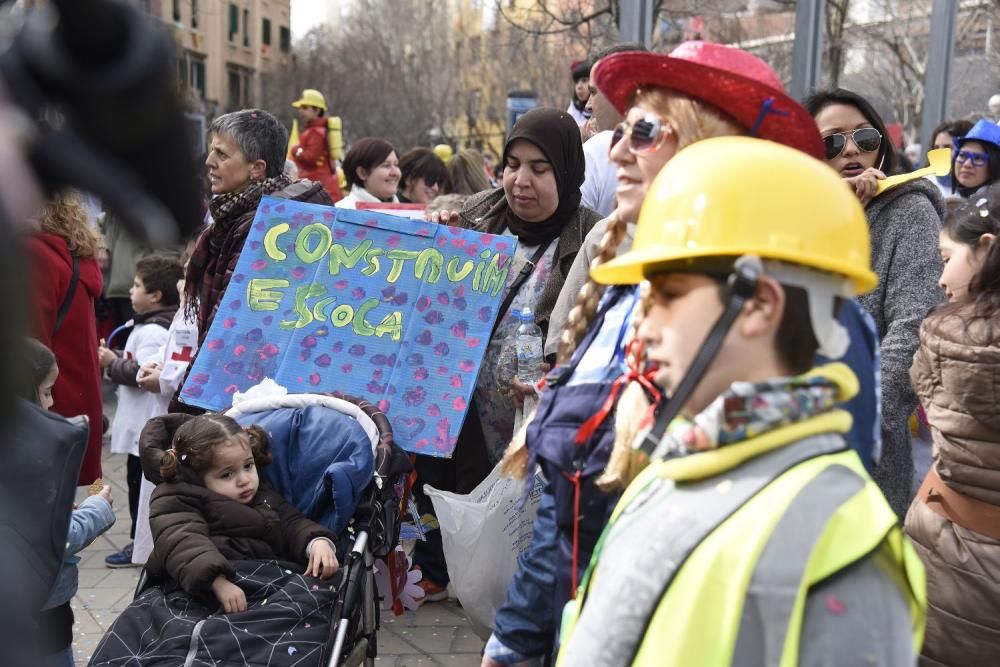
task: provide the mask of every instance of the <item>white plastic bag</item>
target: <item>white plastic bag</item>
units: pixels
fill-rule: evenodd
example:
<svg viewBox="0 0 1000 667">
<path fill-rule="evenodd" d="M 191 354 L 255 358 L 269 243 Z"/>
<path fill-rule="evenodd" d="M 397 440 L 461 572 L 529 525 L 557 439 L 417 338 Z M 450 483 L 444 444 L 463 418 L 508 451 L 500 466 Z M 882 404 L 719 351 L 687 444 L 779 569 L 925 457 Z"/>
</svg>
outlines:
<svg viewBox="0 0 1000 667">
<path fill-rule="evenodd" d="M 542 481 L 540 472 L 530 478 L 533 488 L 524 507 L 520 508 L 526 481 L 502 477 L 498 466 L 467 496 L 437 490 L 428 485 L 424 486 L 425 493 L 431 498 L 440 526 L 450 581 L 474 631 L 483 639 L 489 638 L 497 610 L 505 601 L 509 583 L 516 569 L 518 556 L 530 544 L 532 526 L 541 497 Z"/>
</svg>

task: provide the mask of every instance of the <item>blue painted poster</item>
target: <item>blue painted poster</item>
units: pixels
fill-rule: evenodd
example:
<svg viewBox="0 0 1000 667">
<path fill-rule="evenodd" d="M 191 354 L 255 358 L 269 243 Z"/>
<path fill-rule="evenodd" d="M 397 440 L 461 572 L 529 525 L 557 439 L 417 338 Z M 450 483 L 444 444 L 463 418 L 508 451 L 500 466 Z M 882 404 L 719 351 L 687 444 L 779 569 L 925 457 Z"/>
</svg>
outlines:
<svg viewBox="0 0 1000 667">
<path fill-rule="evenodd" d="M 270 377 L 293 393 L 340 391 L 373 401 L 389 416 L 397 443 L 410 452 L 447 457 L 453 452 L 505 288 L 517 240 L 369 211 L 340 209 L 267 197 L 263 198 L 226 294 L 180 396 L 184 402 L 214 411 L 230 407 L 232 396 Z"/>
</svg>

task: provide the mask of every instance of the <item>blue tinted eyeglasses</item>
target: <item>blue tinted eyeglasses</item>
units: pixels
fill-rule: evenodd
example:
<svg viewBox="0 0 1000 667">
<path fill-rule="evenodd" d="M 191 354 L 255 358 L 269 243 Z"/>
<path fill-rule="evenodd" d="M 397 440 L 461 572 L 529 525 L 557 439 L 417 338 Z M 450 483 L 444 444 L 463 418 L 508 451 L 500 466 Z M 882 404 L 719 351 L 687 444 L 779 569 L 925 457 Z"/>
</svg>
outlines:
<svg viewBox="0 0 1000 667">
<path fill-rule="evenodd" d="M 973 167 L 981 167 L 986 165 L 989 161 L 989 155 L 986 153 L 972 151 L 962 150 L 956 154 L 955 160 L 956 164 L 963 164 L 970 161 Z"/>
</svg>

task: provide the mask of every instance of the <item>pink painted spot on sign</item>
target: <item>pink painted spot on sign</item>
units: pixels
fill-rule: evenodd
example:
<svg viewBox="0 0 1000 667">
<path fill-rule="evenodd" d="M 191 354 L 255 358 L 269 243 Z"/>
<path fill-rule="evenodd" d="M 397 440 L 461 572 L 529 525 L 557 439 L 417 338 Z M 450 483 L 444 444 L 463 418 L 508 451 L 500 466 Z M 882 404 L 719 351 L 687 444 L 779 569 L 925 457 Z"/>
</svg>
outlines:
<svg viewBox="0 0 1000 667">
<path fill-rule="evenodd" d="M 437 417 L 441 415 L 441 410 L 437 404 L 433 404 L 428 407 L 427 412 L 429 416 Z"/>
<path fill-rule="evenodd" d="M 224 328 L 231 329 L 236 326 L 237 320 L 233 317 L 229 317 L 224 319 L 223 324 Z"/>
<path fill-rule="evenodd" d="M 234 384 L 229 384 L 231 385 L 226 386 L 224 390 L 225 394 L 233 394 L 240 390 L 238 386 Z"/>
<path fill-rule="evenodd" d="M 460 396 L 455 399 L 452 405 L 455 411 L 460 411 L 465 410 L 466 406 L 466 402 L 464 398 Z"/>
<path fill-rule="evenodd" d="M 475 366 L 474 362 L 470 360 L 462 360 L 459 364 L 459 368 L 463 371 L 467 372 L 471 372 L 474 370 Z"/>
<path fill-rule="evenodd" d="M 447 239 L 443 237 L 439 237 L 436 242 L 437 247 L 442 247 L 446 245 L 447 245 Z"/>
<path fill-rule="evenodd" d="M 457 375 L 453 375 L 450 380 L 450 383 L 453 388 L 460 389 L 462 386 L 462 380 L 461 376 Z"/>
<path fill-rule="evenodd" d="M 348 233 L 347 229 L 343 227 L 339 227 L 333 231 L 335 239 L 340 240 L 346 237 Z"/>
<path fill-rule="evenodd" d="M 415 342 L 422 345 L 428 345 L 432 343 L 433 338 L 430 330 L 424 330 L 415 338 Z"/>
<path fill-rule="evenodd" d="M 332 359 L 329 354 L 320 354 L 315 360 L 315 364 L 320 367 L 323 368 L 329 367 L 331 365 Z"/>
<path fill-rule="evenodd" d="M 234 356 L 239 357 L 243 355 L 247 349 L 245 345 L 240 344 L 235 346 L 233 350 Z"/>
<path fill-rule="evenodd" d="M 453 289 L 453 295 L 456 297 L 463 297 L 465 293 L 465 285 L 463 284 Z"/>
<path fill-rule="evenodd" d="M 450 350 L 449 346 L 446 343 L 442 342 L 436 345 L 434 349 L 434 353 L 439 356 L 446 356 L 449 354 Z"/>
<path fill-rule="evenodd" d="M 465 244 L 465 239 L 458 237 L 451 240 L 451 245 L 456 248 L 462 248 Z"/>
<path fill-rule="evenodd" d="M 428 296 L 421 296 L 417 301 L 415 306 L 418 311 L 422 313 L 427 310 L 430 306 L 432 302 Z"/>
<path fill-rule="evenodd" d="M 437 298 L 438 303 L 444 306 L 449 305 L 450 301 L 449 295 L 445 292 L 440 292 Z"/>
<path fill-rule="evenodd" d="M 255 271 L 262 271 L 267 268 L 268 264 L 266 260 L 260 259 L 255 261 L 251 264 L 251 268 Z"/>
<path fill-rule="evenodd" d="M 203 392 L 203 388 L 198 386 L 185 385 L 184 393 L 188 396 L 198 398 L 202 396 Z"/>
<path fill-rule="evenodd" d="M 239 273 L 241 274 L 235 274 L 232 279 L 233 282 L 240 284 L 244 282 L 246 278 L 245 274 Z"/>
<path fill-rule="evenodd" d="M 467 304 L 466 300 L 462 297 L 458 297 L 453 300 L 452 305 L 456 310 L 463 311 L 467 308 Z"/>
<path fill-rule="evenodd" d="M 365 355 L 365 345 L 356 344 L 351 346 L 348 350 L 348 354 L 358 357 Z"/>
<path fill-rule="evenodd" d="M 462 321 L 457 322 L 451 327 L 451 331 L 452 335 L 459 339 L 464 339 L 467 334 L 467 325 L 466 321 L 462 320 Z"/>
<path fill-rule="evenodd" d="M 224 348 L 224 342 L 220 339 L 211 339 L 205 346 L 210 350 L 218 350 Z"/>
<path fill-rule="evenodd" d="M 471 257 L 475 256 L 479 252 L 479 248 L 474 244 L 467 244 L 463 250 L 467 255 Z"/>
<path fill-rule="evenodd" d="M 341 369 L 343 373 L 348 374 L 353 370 L 353 365 L 349 363 L 341 365 Z"/>
<path fill-rule="evenodd" d="M 392 248 L 397 247 L 401 241 L 400 236 L 396 235 L 391 235 L 386 241 L 387 245 Z"/>
<path fill-rule="evenodd" d="M 473 337 L 468 337 L 466 341 L 467 346 L 473 348 L 478 347 L 481 342 L 479 338 Z"/>
<path fill-rule="evenodd" d="M 439 366 L 437 369 L 436 373 L 440 376 L 444 376 L 448 374 L 449 370 L 449 368 L 445 366 Z"/>
<path fill-rule="evenodd" d="M 314 335 L 309 335 L 304 337 L 300 344 L 305 348 L 314 348 L 317 344 L 317 340 Z"/>
<path fill-rule="evenodd" d="M 414 379 L 418 381 L 426 380 L 429 376 L 429 371 L 425 368 L 421 367 L 416 369 L 414 373 Z"/>
<path fill-rule="evenodd" d="M 367 231 L 363 229 L 357 229 L 354 234 L 355 238 L 360 239 L 364 239 L 367 235 Z"/>
<path fill-rule="evenodd" d="M 240 300 L 238 299 L 234 299 L 236 300 L 231 301 L 229 305 L 230 309 L 233 310 L 238 310 L 241 306 L 242 305 Z"/>
<path fill-rule="evenodd" d="M 479 308 L 478 315 L 479 320 L 484 322 L 488 322 L 492 319 L 492 315 L 491 308 L 487 306 Z"/>
<path fill-rule="evenodd" d="M 352 290 L 352 297 L 359 300 L 365 298 L 366 294 L 364 289 L 360 287 L 357 287 Z"/>
<path fill-rule="evenodd" d="M 276 344 L 268 343 L 260 348 L 260 357 L 263 359 L 275 356 L 279 353 L 279 349 Z"/>
<path fill-rule="evenodd" d="M 338 290 L 341 290 L 347 287 L 349 283 L 346 279 L 345 279 L 337 281 L 333 284 L 334 288 Z"/>
<path fill-rule="evenodd" d="M 439 311 L 434 310 L 427 313 L 424 317 L 424 321 L 431 325 L 435 325 L 441 323 L 444 318 L 443 314 Z"/>
<path fill-rule="evenodd" d="M 192 382 L 196 384 L 201 385 L 207 384 L 210 378 L 207 373 L 199 373 L 191 377 Z"/>
<path fill-rule="evenodd" d="M 309 377 L 309 383 L 315 386 L 316 385 L 320 384 L 321 378 L 318 373 L 312 373 Z"/>
<path fill-rule="evenodd" d="M 390 406 L 390 401 L 383 399 L 377 402 L 377 407 L 383 412 L 389 411 Z"/>
<path fill-rule="evenodd" d="M 293 277 L 300 280 L 305 276 L 306 272 L 305 267 L 296 267 L 292 269 L 291 274 Z"/>
</svg>

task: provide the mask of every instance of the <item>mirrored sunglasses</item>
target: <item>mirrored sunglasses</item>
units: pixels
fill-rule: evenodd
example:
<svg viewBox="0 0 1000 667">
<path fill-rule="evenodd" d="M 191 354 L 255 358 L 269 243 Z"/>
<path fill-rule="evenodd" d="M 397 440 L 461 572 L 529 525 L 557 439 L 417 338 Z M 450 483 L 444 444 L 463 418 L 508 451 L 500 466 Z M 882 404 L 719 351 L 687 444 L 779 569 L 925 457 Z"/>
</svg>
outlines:
<svg viewBox="0 0 1000 667">
<path fill-rule="evenodd" d="M 823 137 L 826 159 L 830 160 L 840 155 L 846 147 L 848 138 L 852 140 L 859 150 L 863 152 L 872 152 L 879 149 L 882 137 L 878 130 L 870 128 L 859 128 L 850 132 L 835 133 Z"/>
<path fill-rule="evenodd" d="M 664 121 L 654 114 L 649 114 L 633 124 L 624 121 L 615 127 L 610 142 L 609 152 L 624 138 L 628 137 L 628 147 L 631 152 L 638 155 L 651 153 L 657 150 L 662 146 L 664 138 L 672 132 L 672 128 Z"/>
</svg>

